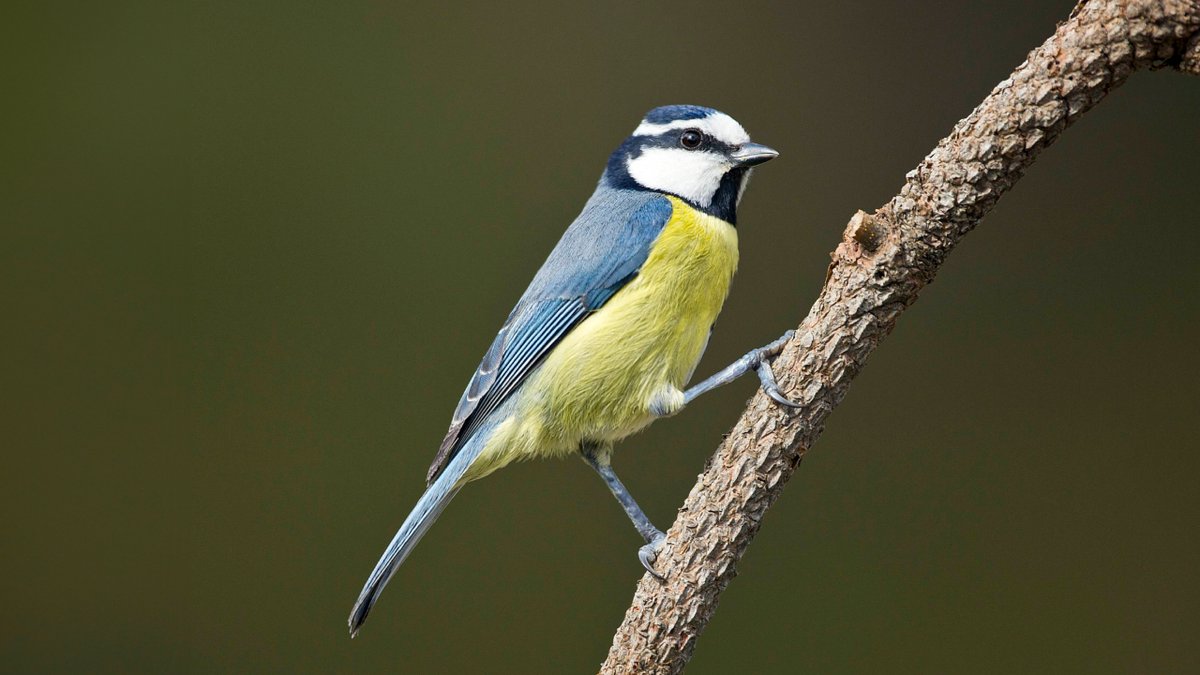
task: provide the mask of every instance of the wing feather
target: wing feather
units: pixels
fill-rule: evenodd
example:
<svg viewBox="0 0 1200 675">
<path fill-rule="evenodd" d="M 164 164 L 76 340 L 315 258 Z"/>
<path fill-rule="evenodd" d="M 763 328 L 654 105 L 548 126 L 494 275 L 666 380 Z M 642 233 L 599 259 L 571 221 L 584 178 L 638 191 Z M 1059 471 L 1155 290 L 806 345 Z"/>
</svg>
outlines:
<svg viewBox="0 0 1200 675">
<path fill-rule="evenodd" d="M 519 387 L 555 345 L 637 275 L 659 233 L 671 216 L 672 206 L 666 198 L 653 193 L 612 189 L 602 185 L 566 232 L 496 336 L 462 396 L 449 429 L 426 476 L 431 484 L 483 421 Z"/>
</svg>

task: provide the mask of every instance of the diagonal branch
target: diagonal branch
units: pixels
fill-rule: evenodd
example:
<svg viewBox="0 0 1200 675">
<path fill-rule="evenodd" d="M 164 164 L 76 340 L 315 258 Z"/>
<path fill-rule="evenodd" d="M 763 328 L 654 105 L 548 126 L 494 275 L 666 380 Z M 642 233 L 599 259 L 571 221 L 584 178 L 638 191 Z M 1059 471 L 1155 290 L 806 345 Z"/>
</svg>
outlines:
<svg viewBox="0 0 1200 675">
<path fill-rule="evenodd" d="M 759 394 L 752 401 L 693 488 L 670 531 L 656 564 L 668 581 L 643 576 L 600 674 L 674 674 L 682 671 L 765 514 L 822 430 L 826 417 L 840 403 L 855 375 L 961 238 L 974 228 L 1034 160 L 1066 127 L 1139 69 L 1170 67 L 1200 75 L 1200 0 L 1092 0 L 1080 3 L 1052 37 L 1036 49 L 908 175 L 899 194 L 873 214 L 856 213 L 835 252 L 822 293 L 775 365 L 785 392 L 804 406 L 793 413 L 781 409 Z"/>
</svg>

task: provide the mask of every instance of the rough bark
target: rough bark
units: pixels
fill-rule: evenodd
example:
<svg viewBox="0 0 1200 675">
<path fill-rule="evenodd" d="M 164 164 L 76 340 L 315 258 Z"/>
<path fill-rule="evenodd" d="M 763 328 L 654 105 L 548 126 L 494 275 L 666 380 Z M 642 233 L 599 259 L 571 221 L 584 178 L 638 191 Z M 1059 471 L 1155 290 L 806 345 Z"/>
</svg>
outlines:
<svg viewBox="0 0 1200 675">
<path fill-rule="evenodd" d="M 932 279 L 947 255 L 1023 174 L 1042 149 L 1053 143 L 1066 127 L 1139 69 L 1170 67 L 1200 75 L 1200 0 L 1092 0 L 1080 3 L 1052 37 L 1036 49 L 909 174 L 899 194 L 873 214 L 857 213 L 850 221 L 836 250 L 822 292 L 774 367 L 785 392 L 804 407 L 792 412 L 777 406 L 760 393 L 754 397 L 693 488 L 673 524 L 656 564 L 666 582 L 643 576 L 601 671 L 602 675 L 681 673 L 725 588 L 736 573 L 736 565 L 803 456 L 821 434 L 826 417 L 841 402 L 851 382 L 900 315 Z"/>
</svg>

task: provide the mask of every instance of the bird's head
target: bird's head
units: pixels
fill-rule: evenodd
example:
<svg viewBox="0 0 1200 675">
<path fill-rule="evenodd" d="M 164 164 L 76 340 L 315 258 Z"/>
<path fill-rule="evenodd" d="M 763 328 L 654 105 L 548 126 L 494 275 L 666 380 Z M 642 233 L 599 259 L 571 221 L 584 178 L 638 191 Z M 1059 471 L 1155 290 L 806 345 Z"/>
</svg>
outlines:
<svg viewBox="0 0 1200 675">
<path fill-rule="evenodd" d="M 774 158 L 779 154 L 767 146 L 751 142 L 749 136 L 740 124 L 728 115 L 710 108 L 688 105 L 670 105 L 650 110 L 635 130 L 610 157 L 604 179 L 611 187 L 655 191 L 677 196 L 699 209 L 731 222 L 736 222 L 736 206 L 742 195 L 752 167 Z"/>
</svg>

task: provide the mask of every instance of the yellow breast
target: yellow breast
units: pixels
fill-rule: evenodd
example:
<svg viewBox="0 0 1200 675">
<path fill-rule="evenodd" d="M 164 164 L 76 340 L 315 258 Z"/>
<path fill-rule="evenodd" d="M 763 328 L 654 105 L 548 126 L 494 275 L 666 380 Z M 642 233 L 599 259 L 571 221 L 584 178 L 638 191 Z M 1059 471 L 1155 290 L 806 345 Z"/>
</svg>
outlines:
<svg viewBox="0 0 1200 675">
<path fill-rule="evenodd" d="M 673 212 L 635 278 L 593 315 L 576 327 L 553 351 L 524 388 L 518 414 L 529 433 L 537 437 L 538 454 L 573 451 L 580 440 L 615 441 L 641 429 L 654 418 L 650 406 L 665 394 L 675 395 L 686 385 L 707 343 L 710 329 L 725 301 L 738 260 L 736 228 L 724 221 L 696 210 L 680 200 L 670 196 Z"/>
<path fill-rule="evenodd" d="M 576 452 L 581 441 L 614 442 L 643 428 L 659 414 L 673 412 L 682 402 L 682 390 L 705 349 L 711 328 L 727 296 L 738 261 L 737 230 L 727 222 L 695 210 L 677 198 L 669 197 L 673 211 L 636 277 L 564 338 L 518 391 L 511 415 L 499 424 L 461 482 L 473 481 L 515 460 Z"/>
</svg>

